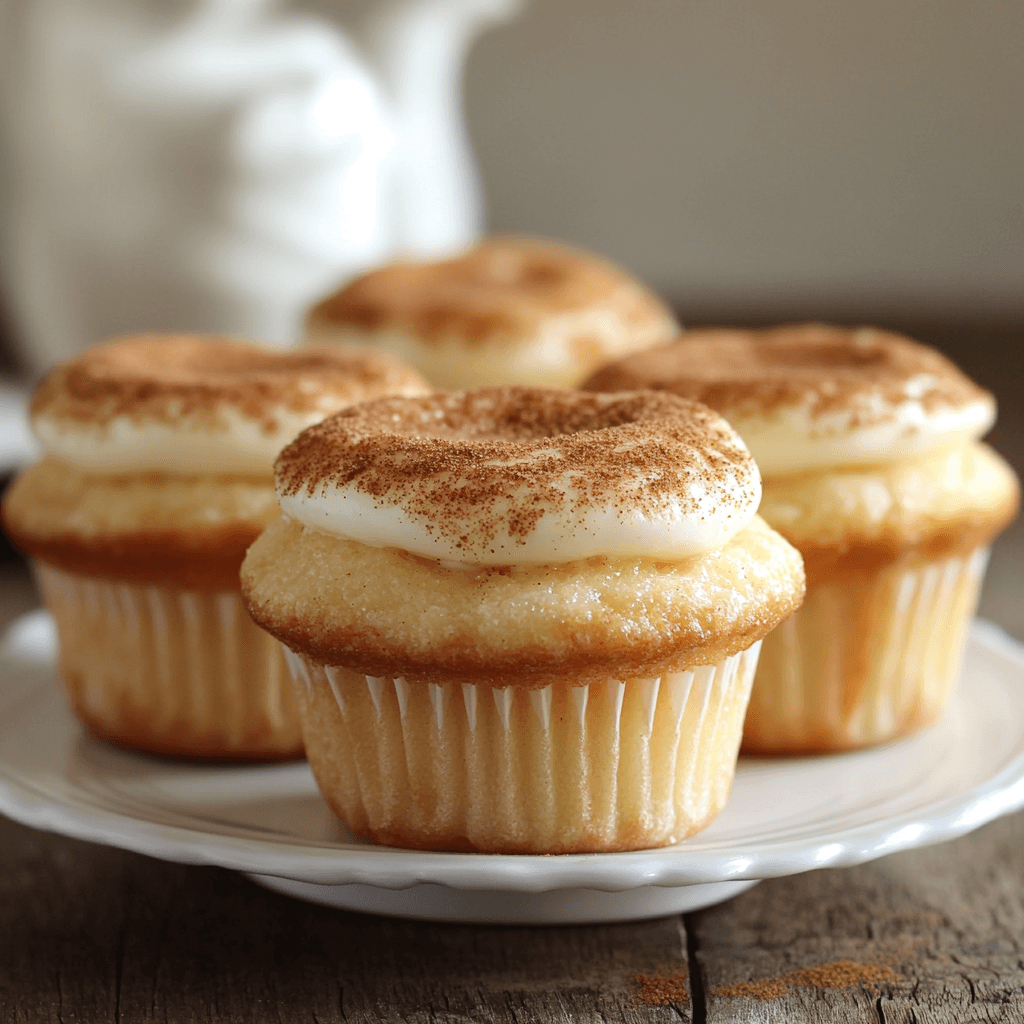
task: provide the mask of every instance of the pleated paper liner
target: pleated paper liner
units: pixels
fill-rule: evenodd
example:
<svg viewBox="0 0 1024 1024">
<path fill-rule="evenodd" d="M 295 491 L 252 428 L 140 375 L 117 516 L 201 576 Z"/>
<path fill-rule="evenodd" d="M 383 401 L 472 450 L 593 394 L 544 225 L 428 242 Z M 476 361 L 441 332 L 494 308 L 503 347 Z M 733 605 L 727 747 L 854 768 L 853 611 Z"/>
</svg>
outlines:
<svg viewBox="0 0 1024 1024">
<path fill-rule="evenodd" d="M 326 801 L 354 834 L 382 843 L 414 848 L 500 852 L 553 853 L 636 849 L 671 844 L 704 828 L 723 808 L 732 785 L 743 719 L 760 644 L 718 663 L 649 679 L 614 680 L 582 686 L 555 684 L 542 689 L 458 684 L 411 684 L 400 678 L 374 678 L 323 665 L 289 651 L 310 764 Z"/>
<path fill-rule="evenodd" d="M 892 740 L 939 720 L 959 675 L 968 626 L 975 610 L 989 550 L 980 549 L 969 555 L 912 564 L 897 564 L 877 574 L 852 575 L 838 581 L 809 588 L 802 608 L 765 638 L 744 731 L 743 749 L 752 753 L 783 753 L 854 749 Z"/>
<path fill-rule="evenodd" d="M 280 645 L 251 621 L 238 594 L 230 592 L 211 593 L 86 579 L 37 562 L 37 577 L 56 624 L 60 644 L 59 666 L 74 712 L 92 732 L 122 746 L 155 753 L 202 758 L 272 760 L 301 756 L 303 750 L 299 720 Z"/>
</svg>

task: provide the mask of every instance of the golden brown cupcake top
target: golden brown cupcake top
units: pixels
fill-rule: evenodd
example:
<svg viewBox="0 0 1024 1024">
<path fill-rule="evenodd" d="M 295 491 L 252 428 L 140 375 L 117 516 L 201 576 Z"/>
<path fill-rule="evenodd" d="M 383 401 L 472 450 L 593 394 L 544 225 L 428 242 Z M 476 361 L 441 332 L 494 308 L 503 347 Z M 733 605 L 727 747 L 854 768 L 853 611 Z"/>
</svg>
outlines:
<svg viewBox="0 0 1024 1024">
<path fill-rule="evenodd" d="M 318 410 L 325 402 L 350 404 L 387 393 L 422 392 L 424 384 L 418 372 L 386 354 L 362 349 L 315 347 L 293 350 L 275 350 L 237 339 L 191 335 L 142 335 L 119 338 L 97 347 L 50 373 L 40 385 L 31 403 L 31 415 L 107 424 L 117 416 L 176 422 L 197 413 L 215 415 L 229 406 L 268 426 L 280 409 L 298 413 Z"/>
<path fill-rule="evenodd" d="M 115 339 L 54 370 L 43 380 L 31 404 L 32 424 L 46 450 L 87 470 L 99 472 L 268 472 L 279 449 L 306 426 L 347 405 L 386 394 L 423 394 L 430 388 L 414 369 L 384 353 L 335 346 L 288 351 L 274 350 L 241 340 L 193 335 L 144 335 Z"/>
<path fill-rule="evenodd" d="M 283 451 L 276 467 L 279 498 L 285 513 L 316 529 L 380 546 L 394 546 L 425 556 L 476 564 L 563 562 L 592 555 L 642 554 L 677 558 L 722 545 L 752 519 L 760 497 L 759 477 L 748 452 L 725 421 L 706 407 L 671 395 L 647 392 L 600 395 L 556 389 L 513 387 L 436 394 L 419 398 L 379 400 L 346 410 L 304 433 Z"/>
<path fill-rule="evenodd" d="M 284 516 L 268 528 L 248 551 L 241 573 L 243 597 L 254 620 L 292 649 L 329 665 L 338 665 L 373 676 L 401 677 L 410 683 L 458 682 L 534 688 L 557 682 L 580 685 L 609 679 L 649 678 L 696 665 L 710 664 L 747 649 L 800 606 L 805 586 L 801 556 L 757 517 L 722 548 L 676 561 L 599 557 L 553 565 L 488 566 L 470 570 L 453 568 L 391 548 L 372 547 L 307 528 Z"/>
<path fill-rule="evenodd" d="M 706 329 L 689 332 L 670 345 L 625 357 L 598 370 L 581 385 L 585 390 L 604 391 L 643 387 L 661 389 L 706 403 L 726 416 L 742 435 L 766 476 L 843 465 L 867 464 L 920 454 L 961 438 L 979 437 L 994 422 L 994 399 L 939 352 L 894 333 L 871 328 L 848 329 L 808 323 L 765 330 Z"/>
<path fill-rule="evenodd" d="M 574 383 L 601 360 L 671 339 L 679 330 L 672 313 L 658 297 L 621 269 L 593 254 L 540 238 L 490 237 L 460 257 L 434 262 L 397 262 L 368 273 L 314 307 L 307 322 L 311 340 L 336 338 L 381 344 L 417 365 L 440 387 L 509 383 Z M 463 353 L 463 362 L 449 350 Z"/>
</svg>

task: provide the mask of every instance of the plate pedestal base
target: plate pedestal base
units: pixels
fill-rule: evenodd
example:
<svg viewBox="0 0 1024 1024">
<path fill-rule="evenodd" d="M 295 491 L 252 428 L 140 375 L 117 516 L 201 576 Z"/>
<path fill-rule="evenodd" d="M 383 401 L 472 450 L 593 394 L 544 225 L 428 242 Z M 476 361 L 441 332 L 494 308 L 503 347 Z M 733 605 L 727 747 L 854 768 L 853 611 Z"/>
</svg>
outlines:
<svg viewBox="0 0 1024 1024">
<path fill-rule="evenodd" d="M 591 924 L 646 919 L 694 911 L 725 901 L 755 885 L 757 880 L 736 880 L 672 887 L 647 886 L 619 892 L 606 892 L 590 889 L 564 889 L 540 893 L 458 889 L 436 884 L 419 884 L 406 889 L 396 890 L 361 884 L 323 885 L 252 873 L 246 873 L 254 882 L 285 895 L 336 908 L 386 916 L 454 923 L 535 925 L 558 924 Z"/>
</svg>

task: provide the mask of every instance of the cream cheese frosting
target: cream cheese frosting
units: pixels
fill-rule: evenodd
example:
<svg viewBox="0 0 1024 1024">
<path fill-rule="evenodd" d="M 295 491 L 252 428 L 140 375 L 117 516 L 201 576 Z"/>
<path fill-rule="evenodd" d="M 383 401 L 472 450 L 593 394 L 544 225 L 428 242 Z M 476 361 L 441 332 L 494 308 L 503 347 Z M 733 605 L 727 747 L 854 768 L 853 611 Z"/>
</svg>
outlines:
<svg viewBox="0 0 1024 1024">
<path fill-rule="evenodd" d="M 140 421 L 136 417 L 118 416 L 101 426 L 67 422 L 40 416 L 33 421 L 33 429 L 45 451 L 87 471 L 112 475 L 143 472 L 162 472 L 182 475 L 211 474 L 268 475 L 282 447 L 303 429 L 335 411 L 336 407 L 326 402 L 322 412 L 302 415 L 278 415 L 269 427 L 254 421 L 229 407 L 220 410 L 215 418 L 201 417 L 183 420 L 176 425 Z"/>
<path fill-rule="evenodd" d="M 306 431 L 282 452 L 277 464 L 277 488 L 282 511 L 309 528 L 372 546 L 394 547 L 451 565 L 505 565 L 559 563 L 597 556 L 637 556 L 675 560 L 722 546 L 753 520 L 760 498 L 760 476 L 742 441 L 723 419 L 699 403 L 649 392 L 594 396 L 556 389 L 516 387 L 445 393 L 414 399 L 382 399 L 341 413 Z"/>
<path fill-rule="evenodd" d="M 745 441 L 765 477 L 913 458 L 941 448 L 981 437 L 995 421 L 995 400 L 938 352 L 901 336 L 868 328 L 849 330 L 810 324 L 763 331 L 713 330 L 691 331 L 671 345 L 625 358 L 600 369 L 582 385 L 587 390 L 604 391 L 632 387 L 654 387 L 705 402 L 726 416 Z"/>
<path fill-rule="evenodd" d="M 217 338 L 154 335 L 120 339 L 99 347 L 48 376 L 31 402 L 32 427 L 45 451 L 85 471 L 111 475 L 137 473 L 271 475 L 274 460 L 284 445 L 309 425 L 354 402 L 387 394 L 423 395 L 430 388 L 414 370 L 386 354 L 335 347 L 282 352 L 239 341 Z"/>
<path fill-rule="evenodd" d="M 731 422 L 743 438 L 765 476 L 783 475 L 846 466 L 850 467 L 913 458 L 955 443 L 981 438 L 995 422 L 995 404 L 993 399 L 981 399 L 958 407 L 930 408 L 909 393 L 906 401 L 889 406 L 885 417 L 871 423 L 862 422 L 856 409 L 814 416 L 807 406 L 785 408 L 770 414 L 733 416 Z"/>
</svg>

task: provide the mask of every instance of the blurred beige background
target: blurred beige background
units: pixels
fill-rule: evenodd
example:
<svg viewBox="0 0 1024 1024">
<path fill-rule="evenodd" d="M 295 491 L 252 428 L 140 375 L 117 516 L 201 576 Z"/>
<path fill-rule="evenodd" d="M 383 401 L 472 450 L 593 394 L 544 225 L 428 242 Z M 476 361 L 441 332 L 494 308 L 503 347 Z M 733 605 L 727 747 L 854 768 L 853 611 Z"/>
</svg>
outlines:
<svg viewBox="0 0 1024 1024">
<path fill-rule="evenodd" d="M 493 229 L 535 231 L 576 240 L 623 261 L 676 301 L 684 315 L 844 315 L 873 320 L 893 313 L 1017 320 L 1024 309 L 1024 3 L 1019 0 L 770 0 L 534 0 L 517 22 L 479 41 L 464 80 L 470 127 L 481 166 Z"/>
<path fill-rule="evenodd" d="M 1001 419 L 989 439 L 1024 477 L 1024 0 L 635 0 L 534 0 L 517 22 L 481 40 L 472 52 L 464 81 L 468 120 L 486 190 L 491 229 L 539 232 L 576 241 L 624 262 L 672 300 L 687 325 L 715 322 L 758 324 L 812 318 L 893 327 L 941 348 L 998 397 Z M 1024 640 L 1024 518 L 996 543 L 980 611 Z"/>
</svg>

